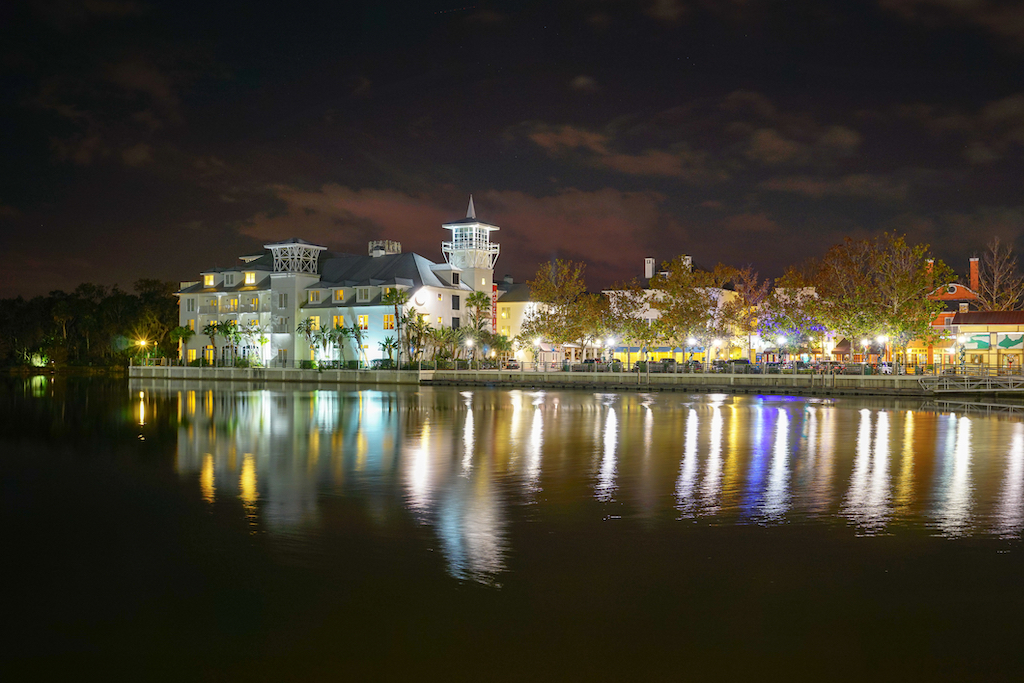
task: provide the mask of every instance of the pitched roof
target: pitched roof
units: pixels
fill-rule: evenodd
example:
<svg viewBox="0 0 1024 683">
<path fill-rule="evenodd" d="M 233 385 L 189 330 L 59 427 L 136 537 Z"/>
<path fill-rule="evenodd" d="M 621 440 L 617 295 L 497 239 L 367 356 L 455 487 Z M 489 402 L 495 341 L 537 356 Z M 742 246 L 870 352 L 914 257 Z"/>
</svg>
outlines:
<svg viewBox="0 0 1024 683">
<path fill-rule="evenodd" d="M 392 254 L 376 257 L 344 254 L 338 255 L 332 254 L 320 260 L 320 272 L 324 285 L 357 286 L 403 285 L 407 287 L 431 286 L 445 288 L 452 288 L 431 270 L 432 262 L 417 254 L 411 253 Z"/>
<path fill-rule="evenodd" d="M 530 294 L 530 288 L 527 283 L 505 284 L 499 283 L 498 289 L 499 293 L 498 301 L 501 303 L 518 303 L 531 301 Z"/>
<path fill-rule="evenodd" d="M 970 311 L 968 312 L 959 312 L 954 316 L 951 324 L 956 325 L 1024 325 L 1024 311 Z"/>
</svg>

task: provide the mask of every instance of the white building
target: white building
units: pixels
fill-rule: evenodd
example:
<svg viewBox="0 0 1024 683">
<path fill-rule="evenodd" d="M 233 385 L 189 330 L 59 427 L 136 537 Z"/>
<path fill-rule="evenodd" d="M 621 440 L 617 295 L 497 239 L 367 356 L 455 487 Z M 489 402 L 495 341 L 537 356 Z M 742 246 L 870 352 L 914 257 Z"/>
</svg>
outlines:
<svg viewBox="0 0 1024 683">
<path fill-rule="evenodd" d="M 196 332 L 182 350 L 184 361 L 230 362 L 237 357 L 258 356 L 263 365 L 288 365 L 307 360 L 373 360 L 387 357 L 380 344 L 388 337 L 398 338 L 394 307 L 381 301 L 389 289 L 405 290 L 410 297 L 404 311 L 414 308 L 432 327 L 458 328 L 469 320 L 464 301 L 474 291 L 484 291 L 492 297 L 492 331 L 511 332 L 511 326 L 498 324 L 498 288 L 493 281 L 493 270 L 500 246 L 490 242 L 490 234 L 500 228 L 477 220 L 471 196 L 466 218 L 441 226 L 452 231 L 452 239 L 441 244 L 446 263 L 435 263 L 415 253 L 402 253 L 400 243 L 389 241 L 370 241 L 367 256 L 331 252 L 327 248 L 297 238 L 266 244 L 263 253 L 242 257 L 234 268 L 215 268 L 203 271 L 201 281 L 183 283 L 179 293 L 179 324 Z M 317 329 L 358 326 L 362 337 L 360 350 L 352 338 L 344 343 L 344 348 L 311 348 L 304 335 L 296 333 L 299 323 L 309 318 Z M 237 346 L 222 337 L 213 340 L 203 331 L 209 323 L 236 323 L 240 330 L 249 331 Z"/>
</svg>

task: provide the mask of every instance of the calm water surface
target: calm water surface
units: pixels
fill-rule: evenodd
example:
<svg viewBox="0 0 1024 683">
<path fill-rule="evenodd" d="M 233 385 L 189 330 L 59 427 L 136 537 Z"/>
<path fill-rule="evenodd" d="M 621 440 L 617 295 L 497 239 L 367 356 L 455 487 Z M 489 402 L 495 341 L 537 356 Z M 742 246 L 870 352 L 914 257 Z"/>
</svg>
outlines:
<svg viewBox="0 0 1024 683">
<path fill-rule="evenodd" d="M 0 472 L 8 621 L 19 627 L 2 654 L 4 668 L 34 678 L 76 677 L 88 671 L 143 680 L 965 680 L 1023 680 L 1021 624 L 1024 619 L 1024 423 L 1014 418 L 943 413 L 912 402 L 756 396 L 435 389 L 249 389 L 217 384 L 148 385 L 39 378 L 5 380 L 0 387 Z"/>
</svg>

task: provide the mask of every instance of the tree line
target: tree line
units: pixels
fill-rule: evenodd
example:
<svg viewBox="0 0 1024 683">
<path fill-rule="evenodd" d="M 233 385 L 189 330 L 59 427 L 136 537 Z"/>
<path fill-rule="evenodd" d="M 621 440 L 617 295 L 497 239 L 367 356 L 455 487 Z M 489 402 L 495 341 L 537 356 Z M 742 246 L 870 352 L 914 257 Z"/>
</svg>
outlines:
<svg viewBox="0 0 1024 683">
<path fill-rule="evenodd" d="M 538 337 L 556 345 L 572 344 L 583 348 L 605 346 L 608 336 L 620 343 L 645 349 L 658 342 L 682 349 L 706 350 L 716 342 L 751 352 L 755 335 L 782 349 L 819 346 L 828 332 L 852 340 L 883 337 L 905 355 L 908 344 L 915 339 L 930 340 L 938 336 L 931 324 L 945 304 L 928 296 L 956 279 L 952 269 L 931 254 L 928 245 L 908 243 L 905 236 L 887 233 L 868 240 L 846 239 L 819 256 L 787 269 L 776 281 L 761 277 L 752 267 L 738 268 L 719 263 L 710 270 L 693 267 L 688 255 L 665 262 L 646 287 L 638 279 L 614 284 L 608 295 L 587 292 L 583 263 L 559 260 L 541 265 L 530 285 L 532 300 L 540 304 L 527 319 L 516 342 L 522 348 L 532 347 Z M 1024 281 L 1011 248 L 994 238 L 980 257 L 978 297 L 973 307 L 979 310 L 1014 310 L 1024 302 Z M 643 315 L 648 310 L 658 313 L 652 322 Z M 734 295 L 722 296 L 725 289 L 735 291 Z"/>
<path fill-rule="evenodd" d="M 44 365 L 123 365 L 130 356 L 152 351 L 171 356 L 176 350 L 169 334 L 178 324 L 178 299 L 174 296 L 179 283 L 142 278 L 133 284 L 133 292 L 126 292 L 116 285 L 109 287 L 85 282 L 70 292 L 58 290 L 28 299 L 21 297 L 0 299 L 0 364 L 5 366 Z"/>
</svg>

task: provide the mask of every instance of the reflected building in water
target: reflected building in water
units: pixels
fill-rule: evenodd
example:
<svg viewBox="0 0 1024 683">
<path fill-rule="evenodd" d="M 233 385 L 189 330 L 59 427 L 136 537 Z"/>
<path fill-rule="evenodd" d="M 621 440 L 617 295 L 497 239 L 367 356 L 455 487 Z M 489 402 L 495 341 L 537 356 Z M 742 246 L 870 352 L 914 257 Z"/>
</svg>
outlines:
<svg viewBox="0 0 1024 683">
<path fill-rule="evenodd" d="M 355 503 L 370 522 L 402 534 L 423 534 L 443 555 L 450 574 L 460 579 L 497 583 L 513 552 L 510 530 L 515 522 L 559 514 L 563 506 L 592 511 L 597 523 L 625 516 L 657 523 L 742 524 L 843 523 L 857 535 L 892 534 L 911 527 L 952 538 L 980 534 L 1019 537 L 1024 521 L 1024 426 L 1012 420 L 936 413 L 885 404 L 770 396 L 613 394 L 516 390 L 401 390 L 223 391 L 186 387 L 159 395 L 139 391 L 138 421 L 164 410 L 178 411 L 177 469 L 209 504 L 237 503 L 255 528 L 274 535 L 305 534 L 324 524 L 325 510 Z"/>
</svg>

